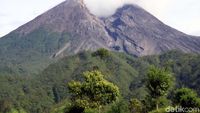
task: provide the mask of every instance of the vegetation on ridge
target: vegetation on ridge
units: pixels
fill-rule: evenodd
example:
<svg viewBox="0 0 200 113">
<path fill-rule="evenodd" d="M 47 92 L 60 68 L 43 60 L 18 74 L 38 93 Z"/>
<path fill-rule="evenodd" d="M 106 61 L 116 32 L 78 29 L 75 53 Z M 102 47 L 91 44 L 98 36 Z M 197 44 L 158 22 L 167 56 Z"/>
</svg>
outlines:
<svg viewBox="0 0 200 113">
<path fill-rule="evenodd" d="M 173 51 L 159 55 L 149 56 L 138 58 L 133 57 L 122 53 L 115 53 L 111 52 L 103 58 L 90 52 L 83 52 L 73 56 L 66 57 L 51 65 L 38 75 L 32 76 L 3 75 L 5 74 L 1 73 L 0 76 L 0 100 L 10 104 L 11 108 L 16 110 L 23 109 L 23 111 L 34 113 L 50 113 L 48 112 L 56 113 L 65 111 L 70 105 L 69 97 L 70 97 L 69 91 L 66 84 L 72 80 L 78 81 L 82 81 L 82 73 L 86 71 L 99 70 L 104 75 L 105 79 L 117 85 L 121 94 L 119 100 L 107 106 L 103 109 L 109 113 L 116 111 L 127 113 L 132 109 L 132 112 L 136 110 L 129 107 L 130 106 L 138 106 L 137 112 L 141 109 L 145 109 L 149 111 L 155 109 L 155 105 L 150 105 L 151 101 L 147 98 L 148 93 L 145 86 L 146 82 L 147 74 L 149 66 L 154 65 L 157 67 L 165 67 L 166 70 L 171 71 L 176 79 L 174 86 L 175 88 L 179 88 L 186 87 L 191 88 L 197 92 L 197 96 L 195 97 L 198 101 L 198 96 L 200 93 L 199 83 L 200 65 L 200 56 L 193 54 L 185 54 L 180 52 L 174 51 Z M 169 100 L 174 100 L 167 96 L 166 98 L 161 98 L 159 107 L 161 111 L 164 106 L 171 105 Z M 137 99 L 138 101 L 128 102 L 132 99 Z M 169 96 L 175 93 L 173 92 L 169 92 Z M 140 108 L 145 105 L 147 108 Z M 145 102 L 144 100 L 149 100 L 149 102 Z M 133 102 L 133 105 L 129 104 Z"/>
</svg>

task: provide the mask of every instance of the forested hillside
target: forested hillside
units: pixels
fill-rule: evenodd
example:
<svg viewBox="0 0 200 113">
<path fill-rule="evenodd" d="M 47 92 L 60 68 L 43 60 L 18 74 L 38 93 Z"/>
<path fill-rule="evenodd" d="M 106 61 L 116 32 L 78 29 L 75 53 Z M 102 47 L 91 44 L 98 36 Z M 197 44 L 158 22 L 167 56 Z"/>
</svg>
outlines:
<svg viewBox="0 0 200 113">
<path fill-rule="evenodd" d="M 67 85 L 71 80 L 82 81 L 82 73 L 86 71 L 98 70 L 103 73 L 105 79 L 119 87 L 120 95 L 121 93 L 120 101 L 116 102 L 113 104 L 106 106 L 104 110 L 109 113 L 117 113 L 113 111 L 117 106 L 125 107 L 122 109 L 126 109 L 131 98 L 135 98 L 141 101 L 145 99 L 148 93 L 146 90 L 145 86 L 148 70 L 152 65 L 159 68 L 163 68 L 167 70 L 172 72 L 174 77 L 176 78 L 175 85 L 174 89 L 178 88 L 187 87 L 197 91 L 198 94 L 200 94 L 200 89 L 199 85 L 200 81 L 200 55 L 192 54 L 187 54 L 176 51 L 172 51 L 159 55 L 140 57 L 135 57 L 122 53 L 109 52 L 105 50 L 102 55 L 102 53 L 98 51 L 94 52 L 82 52 L 76 55 L 66 57 L 53 64 L 49 65 L 45 70 L 38 75 L 30 76 L 6 75 L 2 72 L 0 79 L 0 110 L 12 111 L 17 113 L 17 111 L 32 113 L 45 113 L 62 111 L 68 106 L 70 102 L 69 98 L 70 96 Z M 173 92 L 170 93 L 172 96 Z"/>
</svg>

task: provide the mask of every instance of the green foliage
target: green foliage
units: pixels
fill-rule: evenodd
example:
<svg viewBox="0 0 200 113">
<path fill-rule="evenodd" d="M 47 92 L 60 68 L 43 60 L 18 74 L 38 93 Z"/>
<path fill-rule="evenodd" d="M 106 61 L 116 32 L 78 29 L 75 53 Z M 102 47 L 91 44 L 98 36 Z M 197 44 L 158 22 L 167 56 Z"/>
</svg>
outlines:
<svg viewBox="0 0 200 113">
<path fill-rule="evenodd" d="M 85 108 L 84 113 L 98 113 L 98 110 L 94 109 L 92 109 L 88 108 L 90 109 L 86 109 Z"/>
<path fill-rule="evenodd" d="M 118 87 L 104 79 L 102 74 L 98 71 L 89 71 L 83 73 L 84 80 L 83 82 L 79 82 L 73 81 L 67 84 L 70 92 L 72 95 L 72 101 L 74 101 L 75 105 L 83 108 L 97 108 L 97 107 L 109 104 L 115 101 L 116 101 L 119 96 L 119 91 Z"/>
<path fill-rule="evenodd" d="M 10 111 L 11 111 L 12 107 L 12 104 L 10 100 L 8 99 L 2 99 L 4 100 L 0 100 L 0 113 L 3 112 L 1 113 L 6 113 Z"/>
<path fill-rule="evenodd" d="M 140 101 L 137 99 L 131 99 L 129 103 L 129 109 L 131 112 L 132 113 L 142 113 L 142 106 L 143 106 L 141 102 L 142 101 Z"/>
<path fill-rule="evenodd" d="M 173 84 L 173 80 L 174 81 L 171 73 L 167 72 L 166 70 L 157 68 L 153 66 L 153 67 L 150 68 L 147 74 L 147 77 L 146 82 L 147 82 L 146 86 L 148 89 L 148 91 L 152 98 L 159 98 L 159 97 L 167 95 L 168 92 L 171 87 L 172 89 Z"/>
<path fill-rule="evenodd" d="M 114 103 L 108 111 L 107 113 L 130 113 L 128 107 L 128 102 L 122 99 L 120 99 L 120 100 Z"/>
<path fill-rule="evenodd" d="M 166 108 L 159 108 L 158 110 L 154 110 L 147 113 L 167 113 L 166 110 Z"/>
<path fill-rule="evenodd" d="M 157 109 L 167 107 L 171 105 L 171 102 L 167 97 L 163 96 L 157 99 L 156 97 L 156 99 L 151 97 L 152 96 L 147 95 L 143 101 L 142 100 L 143 107 L 143 111 L 149 112 L 150 111 L 155 110 L 155 106 L 158 107 L 156 106 L 160 107 Z"/>
<path fill-rule="evenodd" d="M 155 99 L 156 103 L 156 107 L 158 110 L 158 103 L 161 97 L 162 97 L 167 95 L 169 91 L 172 87 L 174 83 L 174 79 L 171 73 L 163 69 L 160 69 L 153 66 L 153 67 L 150 68 L 147 74 L 146 85 L 147 88 L 150 96 L 151 96 L 152 99 Z"/>
<path fill-rule="evenodd" d="M 197 93 L 191 89 L 187 88 L 180 88 L 182 89 L 177 89 L 174 96 L 174 104 L 184 107 L 189 107 L 187 108 L 192 107 L 200 107 L 200 98 L 198 98 Z"/>
<path fill-rule="evenodd" d="M 49 59 L 49 56 L 54 54 L 57 50 L 61 49 L 68 40 L 70 37 L 70 35 L 65 33 L 62 34 L 58 33 L 50 32 L 46 29 L 44 28 L 40 28 L 26 35 L 20 35 L 14 32 L 0 39 L 0 63 L 1 61 L 0 68 L 0 72 L 2 71 L 5 73 L 11 74 L 26 75 L 37 74 L 40 72 L 50 64 L 52 59 Z"/>
<path fill-rule="evenodd" d="M 19 68 L 24 75 L 29 75 L 22 71 L 26 68 L 32 71 L 34 66 L 35 67 L 42 70 L 45 66 L 42 68 L 37 65 L 43 64 L 46 58 L 41 61 L 39 56 L 33 60 L 35 66 L 32 65 L 32 63 L 27 63 L 27 66 L 19 64 L 27 59 L 24 59 L 16 63 L 21 65 L 17 65 L 6 63 L 0 59 L 2 63 L 2 67 L 0 71 L 0 100 L 7 98 L 11 100 L 12 105 L 12 109 L 22 108 L 26 111 L 30 113 L 41 113 L 50 112 L 50 108 L 54 109 L 60 113 L 64 112 L 70 107 L 64 108 L 67 105 L 53 106 L 59 104 L 64 100 L 70 96 L 68 88 L 66 86 L 67 83 L 72 80 L 81 81 L 83 80 L 81 74 L 82 73 L 89 70 L 100 70 L 106 79 L 111 82 L 115 84 L 119 87 L 121 93 L 127 103 L 130 98 L 136 98 L 140 100 L 144 105 L 145 113 L 146 111 L 150 111 L 154 109 L 156 101 L 152 97 L 146 98 L 148 93 L 145 88 L 146 84 L 145 78 L 147 78 L 147 74 L 149 66 L 152 65 L 163 68 L 174 73 L 174 76 L 176 79 L 175 85 L 177 88 L 182 87 L 188 87 L 196 90 L 199 95 L 200 93 L 200 87 L 199 89 L 200 79 L 199 75 L 200 73 L 200 55 L 190 54 L 186 54 L 178 52 L 172 51 L 160 55 L 148 56 L 137 58 L 121 53 L 117 53 L 109 52 L 109 56 L 102 59 L 99 57 L 94 57 L 91 52 L 83 52 L 76 55 L 66 57 L 50 65 L 38 75 L 24 76 L 19 76 L 15 74 Z M 165 101 L 170 98 L 174 95 L 170 94 L 169 98 L 162 99 L 163 97 L 159 99 L 159 107 L 165 107 L 166 105 L 170 105 L 170 101 Z M 115 105 L 113 104 L 105 106 L 105 110 L 102 109 L 103 112 L 112 111 L 110 106 Z M 5 48 L 1 48 L 1 50 L 7 48 L 7 46 L 5 43 Z M 12 57 L 18 59 L 18 55 L 14 57 Z M 122 104 L 117 107 L 123 107 Z M 26 53 L 29 54 L 30 50 Z"/>
<path fill-rule="evenodd" d="M 95 52 L 92 54 L 92 55 L 96 57 L 97 56 L 98 56 L 103 59 L 104 58 L 108 57 L 110 53 L 109 52 L 107 49 L 101 48 L 99 49 Z"/>
<path fill-rule="evenodd" d="M 9 112 L 6 113 L 28 113 L 25 111 L 21 108 L 16 109 L 12 108 Z"/>
</svg>

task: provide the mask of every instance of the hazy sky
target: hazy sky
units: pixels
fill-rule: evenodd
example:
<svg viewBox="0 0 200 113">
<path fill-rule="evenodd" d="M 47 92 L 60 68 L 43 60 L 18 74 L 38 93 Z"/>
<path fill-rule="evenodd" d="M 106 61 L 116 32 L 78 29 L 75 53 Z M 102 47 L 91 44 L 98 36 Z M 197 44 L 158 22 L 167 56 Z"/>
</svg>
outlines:
<svg viewBox="0 0 200 113">
<path fill-rule="evenodd" d="M 151 13 L 165 23 L 175 28 L 188 34 L 195 35 L 199 35 L 200 37 L 200 0 L 85 0 L 86 5 L 87 5 L 91 12 L 99 16 L 107 16 L 113 13 L 117 8 L 123 6 L 121 5 L 129 3 L 133 3 L 137 4 L 145 9 Z M 0 37 L 6 34 L 36 17 L 54 6 L 55 6 L 65 0 L 0 0 Z"/>
</svg>

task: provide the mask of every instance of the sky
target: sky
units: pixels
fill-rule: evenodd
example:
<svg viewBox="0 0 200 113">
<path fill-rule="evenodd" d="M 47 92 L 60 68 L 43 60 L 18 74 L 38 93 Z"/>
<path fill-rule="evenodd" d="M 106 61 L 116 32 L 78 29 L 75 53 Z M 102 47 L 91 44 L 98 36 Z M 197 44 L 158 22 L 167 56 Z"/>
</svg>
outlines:
<svg viewBox="0 0 200 113">
<path fill-rule="evenodd" d="M 142 7 L 166 24 L 183 32 L 192 35 L 200 36 L 200 0 L 84 0 L 84 1 L 86 5 L 92 13 L 98 16 L 109 16 L 113 14 L 116 10 L 117 8 L 121 7 L 125 4 L 136 4 Z M 0 0 L 0 37 L 4 36 L 5 35 L 11 31 L 28 22 L 49 9 L 66 0 Z"/>
</svg>

